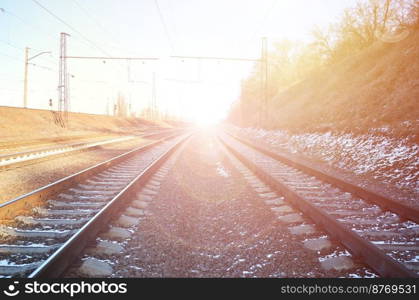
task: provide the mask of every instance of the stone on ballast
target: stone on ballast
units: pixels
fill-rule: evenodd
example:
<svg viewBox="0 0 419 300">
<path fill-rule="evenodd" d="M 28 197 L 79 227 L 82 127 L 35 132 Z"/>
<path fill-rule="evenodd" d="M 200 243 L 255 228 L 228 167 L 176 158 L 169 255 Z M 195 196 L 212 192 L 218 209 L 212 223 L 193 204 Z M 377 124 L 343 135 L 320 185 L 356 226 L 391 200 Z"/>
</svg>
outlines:
<svg viewBox="0 0 419 300">
<path fill-rule="evenodd" d="M 156 186 L 160 186 L 162 184 L 158 181 L 154 180 L 150 180 L 149 184 Z"/>
<path fill-rule="evenodd" d="M 150 201 L 154 198 L 151 197 L 153 196 L 142 194 L 141 193 L 137 195 L 137 200 L 144 201 Z"/>
<path fill-rule="evenodd" d="M 78 271 L 82 274 L 89 277 L 100 277 L 111 276 L 113 272 L 112 266 L 105 262 L 94 258 L 88 258 L 83 262 Z"/>
<path fill-rule="evenodd" d="M 295 212 L 292 207 L 285 205 L 281 206 L 277 206 L 271 207 L 271 210 L 277 213 L 281 214 L 286 213 L 290 213 Z"/>
<path fill-rule="evenodd" d="M 338 256 L 336 257 L 331 257 L 324 260 L 320 262 L 322 267 L 326 270 L 331 270 L 333 269 L 337 271 L 343 271 L 352 269 L 355 265 L 353 261 L 350 257 L 346 256 Z"/>
<path fill-rule="evenodd" d="M 303 218 L 298 214 L 296 213 L 294 214 L 290 214 L 278 217 L 278 220 L 284 223 L 290 224 L 295 223 L 299 223 L 303 222 Z"/>
<path fill-rule="evenodd" d="M 267 193 L 263 193 L 259 194 L 260 197 L 265 198 L 274 198 L 279 196 L 275 193 L 273 192 L 269 192 Z"/>
<path fill-rule="evenodd" d="M 143 209 L 139 209 L 131 207 L 129 207 L 125 210 L 125 214 L 133 217 L 137 217 L 144 216 L 145 214 L 145 213 Z"/>
<path fill-rule="evenodd" d="M 122 253 L 125 249 L 120 245 L 119 244 L 108 241 L 99 241 L 95 247 L 93 248 L 88 248 L 87 253 L 94 255 L 112 255 Z"/>
<path fill-rule="evenodd" d="M 131 204 L 132 206 L 136 208 L 143 209 L 147 207 L 148 205 L 148 203 L 144 201 L 136 200 L 134 200 Z"/>
<path fill-rule="evenodd" d="M 157 194 L 157 191 L 156 190 L 152 190 L 147 188 L 143 188 L 141 191 L 141 194 L 149 195 L 152 196 Z"/>
<path fill-rule="evenodd" d="M 285 204 L 284 198 L 279 197 L 279 198 L 274 199 L 270 200 L 264 200 L 265 203 L 269 205 L 276 205 L 280 206 L 281 205 L 285 205 L 286 203 Z"/>
<path fill-rule="evenodd" d="M 271 189 L 268 187 L 256 187 L 255 190 L 256 192 L 261 193 L 271 192 Z"/>
<path fill-rule="evenodd" d="M 315 232 L 315 230 L 314 226 L 310 225 L 300 225 L 298 226 L 290 227 L 289 229 L 291 233 L 292 234 L 296 235 L 311 234 Z"/>
<path fill-rule="evenodd" d="M 121 215 L 116 222 L 117 225 L 122 227 L 129 228 L 127 227 L 132 227 L 138 225 L 140 219 L 124 215 Z"/>
<path fill-rule="evenodd" d="M 319 238 L 315 239 L 312 239 L 304 241 L 304 246 L 308 249 L 315 251 L 320 251 L 325 249 L 329 249 L 332 245 L 330 241 L 326 238 Z"/>
<path fill-rule="evenodd" d="M 127 239 L 131 237 L 131 232 L 128 230 L 124 228 L 118 227 L 111 227 L 109 230 L 101 234 L 100 237 L 104 239 L 115 240 L 122 240 Z"/>
</svg>

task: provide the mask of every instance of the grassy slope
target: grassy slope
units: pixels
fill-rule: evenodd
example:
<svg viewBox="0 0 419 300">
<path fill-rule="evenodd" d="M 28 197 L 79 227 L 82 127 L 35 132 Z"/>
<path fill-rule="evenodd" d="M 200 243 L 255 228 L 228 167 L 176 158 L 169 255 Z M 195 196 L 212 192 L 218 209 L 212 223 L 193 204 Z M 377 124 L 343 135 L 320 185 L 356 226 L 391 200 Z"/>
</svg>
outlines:
<svg viewBox="0 0 419 300">
<path fill-rule="evenodd" d="M 407 39 L 394 44 L 377 43 L 372 47 L 337 64 L 330 67 L 306 80 L 299 83 L 278 95 L 271 105 L 267 127 L 274 128 L 280 128 L 295 132 L 329 131 L 350 132 L 357 134 L 366 132 L 370 129 L 388 128 L 377 132 L 395 136 L 404 137 L 408 136 L 418 142 L 419 119 L 419 31 L 411 33 Z"/>
<path fill-rule="evenodd" d="M 48 138 L 67 136 L 101 134 L 109 135 L 120 134 L 129 134 L 129 132 L 134 130 L 139 131 L 153 126 L 170 127 L 169 125 L 162 123 L 153 123 L 143 120 L 135 118 L 119 118 L 107 116 L 77 113 L 69 113 L 69 128 L 63 128 L 54 123 L 53 115 L 51 111 L 5 107 L 0 107 L 0 140 L 3 141 Z"/>
</svg>

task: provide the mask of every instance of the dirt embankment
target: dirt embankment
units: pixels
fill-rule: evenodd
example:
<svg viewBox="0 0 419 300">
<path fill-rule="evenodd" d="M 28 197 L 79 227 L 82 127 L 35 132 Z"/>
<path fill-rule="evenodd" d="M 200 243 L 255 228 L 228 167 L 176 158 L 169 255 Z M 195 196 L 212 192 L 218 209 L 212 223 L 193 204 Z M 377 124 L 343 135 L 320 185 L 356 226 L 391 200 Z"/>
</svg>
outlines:
<svg viewBox="0 0 419 300">
<path fill-rule="evenodd" d="M 419 121 L 419 31 L 411 31 L 409 36 L 405 39 L 396 43 L 390 43 L 378 42 L 371 47 L 360 53 L 349 57 L 340 63 L 330 66 L 307 79 L 298 83 L 272 99 L 269 104 L 268 115 L 263 126 L 269 129 L 280 129 L 289 131 L 296 134 L 311 132 L 333 132 L 359 134 L 372 133 L 394 137 L 408 137 L 414 142 L 418 143 Z M 254 125 L 257 121 L 257 115 L 253 112 L 246 117 Z"/>
<path fill-rule="evenodd" d="M 259 115 L 254 112 L 247 117 L 249 122 L 244 129 L 236 128 L 237 133 L 256 141 L 269 144 L 275 151 L 284 151 L 303 156 L 312 161 L 352 173 L 353 178 L 371 181 L 371 186 L 377 183 L 403 191 L 408 197 L 394 194 L 390 197 L 417 207 L 417 197 L 419 190 L 419 31 L 412 31 L 407 38 L 396 43 L 379 42 L 362 52 L 327 68 L 281 93 L 269 103 L 268 117 L 264 119 L 264 129 L 255 129 Z"/>
<path fill-rule="evenodd" d="M 39 139 L 64 138 L 69 137 L 73 138 L 103 135 L 115 135 L 139 133 L 154 128 L 168 128 L 172 126 L 163 122 L 152 122 L 137 118 L 125 118 L 91 114 L 73 113 L 68 113 L 68 125 L 64 127 L 58 113 L 53 111 L 44 110 L 26 109 L 10 107 L 0 107 L 0 142 L 22 141 L 35 140 Z"/>
</svg>

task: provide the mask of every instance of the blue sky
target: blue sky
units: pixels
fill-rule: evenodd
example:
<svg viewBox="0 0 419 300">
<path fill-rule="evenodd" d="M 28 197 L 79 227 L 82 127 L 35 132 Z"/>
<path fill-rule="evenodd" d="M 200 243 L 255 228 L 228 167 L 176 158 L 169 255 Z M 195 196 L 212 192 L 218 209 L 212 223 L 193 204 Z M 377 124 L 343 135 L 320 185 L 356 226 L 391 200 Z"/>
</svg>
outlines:
<svg viewBox="0 0 419 300">
<path fill-rule="evenodd" d="M 286 38 L 293 40 L 309 40 L 309 33 L 314 25 L 324 26 L 338 19 L 344 8 L 354 4 L 354 0 L 157 0 L 0 0 L 0 46 L 0 105 L 22 106 L 24 46 L 31 47 L 30 54 L 34 55 L 41 51 L 51 51 L 53 55 L 42 55 L 32 61 L 38 66 L 29 66 L 29 107 L 46 108 L 48 99 L 57 100 L 59 33 L 64 32 L 71 34 L 68 43 L 68 55 L 154 56 L 162 59 L 157 63 L 140 63 L 88 61 L 69 61 L 69 71 L 75 76 L 71 80 L 71 110 L 99 113 L 105 113 L 107 103 L 112 104 L 118 92 L 122 92 L 138 111 L 150 102 L 152 73 L 156 73 L 158 102 L 162 109 L 192 117 L 201 117 L 209 112 L 221 115 L 238 96 L 241 79 L 247 75 L 251 68 L 250 63 L 227 63 L 170 60 L 169 55 L 256 57 L 260 56 L 260 37 L 267 36 L 270 42 Z M 36 2 L 41 4 L 72 27 L 68 27 L 47 13 Z M 136 83 L 128 83 L 128 67 L 130 76 Z M 163 26 L 157 4 L 167 29 Z M 182 81 L 200 81 L 200 83 L 186 83 Z"/>
</svg>

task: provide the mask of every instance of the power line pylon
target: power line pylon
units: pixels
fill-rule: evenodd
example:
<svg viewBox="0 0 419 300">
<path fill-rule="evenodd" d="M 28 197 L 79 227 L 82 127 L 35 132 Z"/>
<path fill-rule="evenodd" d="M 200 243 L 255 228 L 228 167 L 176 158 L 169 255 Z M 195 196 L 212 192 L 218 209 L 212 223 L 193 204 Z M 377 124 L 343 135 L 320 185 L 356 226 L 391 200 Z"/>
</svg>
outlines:
<svg viewBox="0 0 419 300">
<path fill-rule="evenodd" d="M 152 118 L 153 120 L 157 120 L 158 118 L 157 104 L 156 87 L 156 79 L 155 72 L 153 72 L 152 88 L 151 111 Z"/>
<path fill-rule="evenodd" d="M 59 74 L 58 97 L 58 109 L 61 115 L 61 117 L 64 122 L 64 126 L 67 126 L 68 120 L 69 99 L 68 88 L 68 81 L 67 58 L 67 37 L 70 35 L 66 33 L 60 33 L 60 51 L 59 70 Z"/>
<path fill-rule="evenodd" d="M 267 118 L 268 118 L 269 111 L 268 104 L 268 96 L 269 98 L 268 91 L 268 56 L 268 49 L 267 38 L 263 36 L 262 41 L 261 66 L 261 70 L 262 74 L 261 73 L 262 95 L 262 109 L 260 110 L 261 116 L 259 125 L 262 129 L 263 121 L 268 122 Z"/>
</svg>

